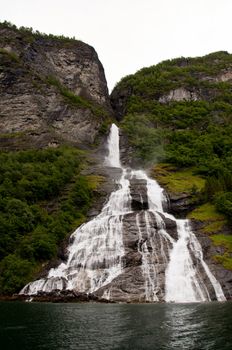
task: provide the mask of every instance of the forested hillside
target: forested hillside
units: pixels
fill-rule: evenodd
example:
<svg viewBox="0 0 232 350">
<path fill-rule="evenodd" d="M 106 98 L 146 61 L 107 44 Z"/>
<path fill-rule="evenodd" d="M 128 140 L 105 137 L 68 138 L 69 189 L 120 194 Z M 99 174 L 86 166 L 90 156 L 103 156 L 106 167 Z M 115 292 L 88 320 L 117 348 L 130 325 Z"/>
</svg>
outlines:
<svg viewBox="0 0 232 350">
<path fill-rule="evenodd" d="M 226 52 L 216 52 L 203 57 L 195 58 L 180 58 L 163 62 L 155 66 L 142 69 L 135 74 L 125 77 L 118 84 L 112 93 L 112 104 L 121 122 L 121 126 L 128 135 L 130 144 L 133 146 L 134 154 L 144 166 L 152 166 L 158 163 L 154 170 L 155 177 L 171 192 L 186 192 L 191 195 L 192 208 L 202 206 L 207 223 L 207 230 L 211 233 L 223 234 L 226 230 L 223 226 L 225 220 L 224 215 L 231 224 L 232 210 L 232 56 Z M 212 238 L 225 248 L 224 260 L 220 258 L 228 267 L 232 268 L 231 252 L 232 248 L 232 236 L 218 236 Z M 219 222 L 213 222 L 217 215 L 215 210 L 222 215 Z M 199 218 L 199 213 L 196 211 L 189 216 Z"/>
<path fill-rule="evenodd" d="M 35 275 L 39 272 L 44 263 L 57 257 L 61 258 L 63 253 L 59 247 L 66 237 L 71 232 L 85 220 L 85 215 L 93 201 L 93 192 L 96 188 L 99 180 L 96 176 L 84 176 L 80 174 L 86 162 L 84 153 L 74 148 L 62 147 L 56 149 L 32 150 L 5 153 L 1 152 L 0 157 L 0 230 L 1 234 L 0 243 L 0 290 L 2 294 L 9 294 L 17 291 Z"/>
</svg>

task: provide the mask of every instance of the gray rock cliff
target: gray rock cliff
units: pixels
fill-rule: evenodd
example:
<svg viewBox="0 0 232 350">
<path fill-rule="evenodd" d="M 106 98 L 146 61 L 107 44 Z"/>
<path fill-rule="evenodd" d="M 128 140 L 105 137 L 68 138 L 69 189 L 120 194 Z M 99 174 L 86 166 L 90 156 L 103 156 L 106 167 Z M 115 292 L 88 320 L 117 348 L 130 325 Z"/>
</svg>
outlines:
<svg viewBox="0 0 232 350">
<path fill-rule="evenodd" d="M 8 147 L 19 148 L 31 145 L 39 147 L 54 146 L 63 142 L 69 142 L 88 145 L 93 143 L 103 124 L 111 113 L 111 109 L 109 101 L 108 90 L 103 67 L 94 49 L 90 46 L 80 41 L 70 39 L 50 37 L 32 33 L 26 30 L 19 30 L 0 24 L 0 127 L 1 131 L 0 144 L 3 149 Z"/>
</svg>

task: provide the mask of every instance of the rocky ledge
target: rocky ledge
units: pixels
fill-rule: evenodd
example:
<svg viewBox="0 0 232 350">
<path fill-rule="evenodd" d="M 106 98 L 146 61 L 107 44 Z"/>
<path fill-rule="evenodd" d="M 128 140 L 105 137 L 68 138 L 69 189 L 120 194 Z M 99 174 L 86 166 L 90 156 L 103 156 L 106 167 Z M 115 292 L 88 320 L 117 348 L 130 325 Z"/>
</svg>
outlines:
<svg viewBox="0 0 232 350">
<path fill-rule="evenodd" d="M 55 303 L 78 302 L 95 302 L 108 303 L 112 303 L 114 302 L 103 298 L 99 298 L 99 297 L 93 294 L 80 293 L 75 291 L 67 290 L 62 291 L 58 290 L 55 290 L 49 293 L 41 292 L 40 291 L 37 295 L 33 296 L 14 294 L 13 296 L 0 296 L 0 301 L 10 301 L 41 302 L 51 302 Z"/>
</svg>

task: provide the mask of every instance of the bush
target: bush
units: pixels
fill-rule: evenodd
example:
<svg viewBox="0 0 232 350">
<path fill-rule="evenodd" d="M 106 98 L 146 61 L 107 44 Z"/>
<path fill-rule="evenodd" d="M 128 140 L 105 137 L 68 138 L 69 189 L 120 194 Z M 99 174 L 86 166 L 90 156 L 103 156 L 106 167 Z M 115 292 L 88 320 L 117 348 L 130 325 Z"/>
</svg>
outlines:
<svg viewBox="0 0 232 350">
<path fill-rule="evenodd" d="M 216 198 L 215 202 L 217 210 L 227 215 L 230 221 L 232 222 L 232 192 L 227 192 L 225 193 L 219 194 Z"/>
<path fill-rule="evenodd" d="M 33 269 L 34 267 L 32 263 L 26 260 L 22 259 L 12 253 L 11 255 L 9 255 L 0 262 L 0 294 L 12 294 L 16 291 L 19 291 L 32 277 Z"/>
</svg>

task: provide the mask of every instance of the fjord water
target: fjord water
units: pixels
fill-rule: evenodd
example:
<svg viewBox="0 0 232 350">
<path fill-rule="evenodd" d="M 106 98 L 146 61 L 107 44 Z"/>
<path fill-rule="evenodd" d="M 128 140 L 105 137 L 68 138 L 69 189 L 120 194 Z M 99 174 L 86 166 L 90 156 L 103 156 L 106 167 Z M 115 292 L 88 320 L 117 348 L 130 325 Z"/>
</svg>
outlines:
<svg viewBox="0 0 232 350">
<path fill-rule="evenodd" d="M 0 344 L 2 350 L 107 350 L 149 350 L 232 350 L 232 302 L 219 303 L 169 304 L 170 303 L 153 304 L 58 304 L 6 302 L 0 304 Z"/>
<path fill-rule="evenodd" d="M 123 222 L 129 215 L 133 215 L 138 238 L 137 251 L 141 257 L 141 263 L 140 274 L 142 274 L 143 285 L 140 293 L 136 300 L 140 301 L 193 302 L 208 301 L 212 300 L 225 301 L 225 297 L 222 288 L 203 259 L 203 254 L 200 244 L 192 231 L 188 220 L 178 220 L 163 209 L 163 205 L 166 200 L 162 189 L 155 180 L 149 178 L 143 170 L 136 170 L 122 167 L 120 160 L 119 133 L 117 126 L 113 123 L 108 140 L 108 154 L 105 159 L 104 165 L 121 171 L 121 176 L 118 182 L 118 189 L 112 193 L 99 215 L 76 230 L 71 237 L 71 242 L 68 249 L 69 253 L 67 262 L 61 264 L 55 269 L 50 270 L 47 278 L 30 283 L 20 292 L 23 294 L 34 295 L 41 291 L 48 292 L 56 290 L 74 290 L 87 293 L 100 292 L 102 297 L 112 300 L 132 300 L 129 295 L 123 292 L 124 287 L 119 291 L 117 286 L 121 283 L 117 282 L 126 270 L 123 261 L 125 255 Z M 130 187 L 133 180 L 145 182 L 147 197 L 147 207 L 133 212 Z M 177 239 L 170 234 L 166 228 L 165 220 L 171 220 L 177 228 Z M 132 290 L 137 290 L 137 285 L 131 284 Z M 162 266 L 162 279 L 159 266 Z M 153 231 L 156 224 L 158 229 Z M 143 199 L 140 193 L 142 205 Z M 208 287 L 210 285 L 211 295 Z"/>
</svg>

